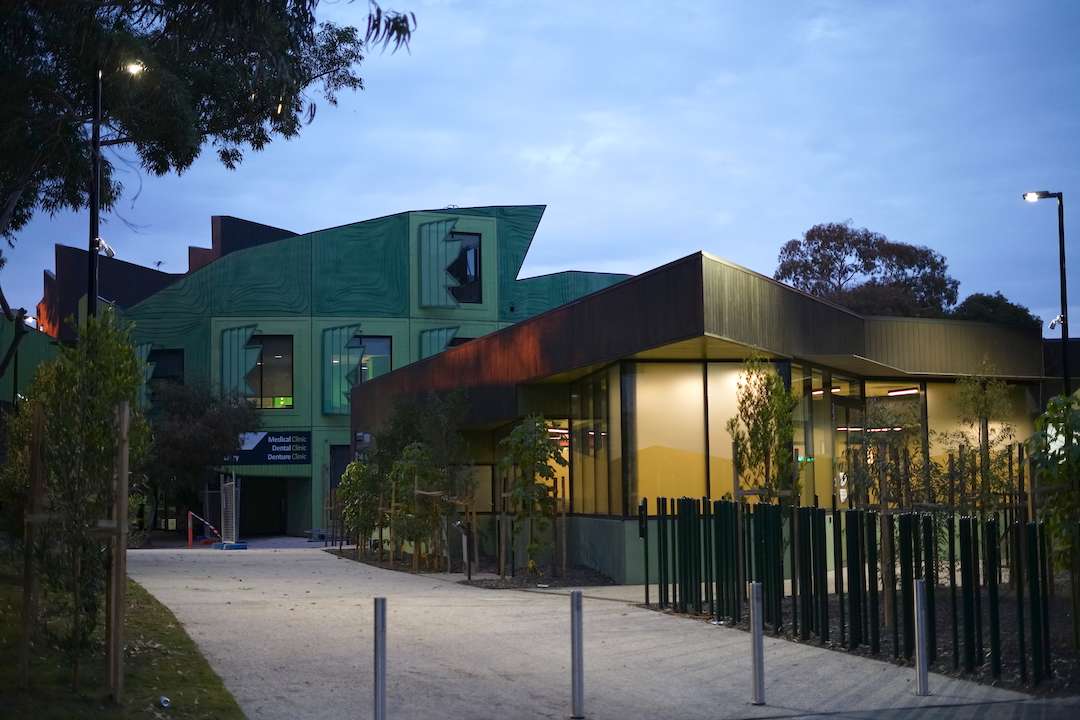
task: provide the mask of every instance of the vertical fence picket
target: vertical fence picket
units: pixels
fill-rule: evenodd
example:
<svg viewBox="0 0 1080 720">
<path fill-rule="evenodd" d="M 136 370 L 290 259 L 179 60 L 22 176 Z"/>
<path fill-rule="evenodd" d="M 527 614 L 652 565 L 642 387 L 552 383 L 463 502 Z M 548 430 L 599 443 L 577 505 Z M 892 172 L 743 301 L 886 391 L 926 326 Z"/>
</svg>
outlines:
<svg viewBox="0 0 1080 720">
<path fill-rule="evenodd" d="M 999 604 L 998 589 L 999 568 L 997 522 L 996 518 L 992 517 L 987 520 L 985 529 L 986 543 L 986 551 L 985 556 L 988 591 L 988 624 L 990 639 L 990 650 L 991 672 L 993 678 L 999 679 L 1001 675 L 1001 661 Z"/>
<path fill-rule="evenodd" d="M 877 537 L 878 519 L 876 513 L 869 511 L 865 525 L 869 597 L 869 637 L 871 652 L 876 655 L 880 653 L 880 626 L 878 580 L 878 546 Z"/>
</svg>

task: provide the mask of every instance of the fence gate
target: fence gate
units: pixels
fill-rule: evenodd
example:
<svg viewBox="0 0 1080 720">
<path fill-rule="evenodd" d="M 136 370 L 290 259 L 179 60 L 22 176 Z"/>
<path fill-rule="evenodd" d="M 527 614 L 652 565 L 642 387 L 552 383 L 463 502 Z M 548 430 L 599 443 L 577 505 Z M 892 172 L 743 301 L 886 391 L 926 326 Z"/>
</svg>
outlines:
<svg viewBox="0 0 1080 720">
<path fill-rule="evenodd" d="M 225 475 L 221 475 L 221 524 L 222 542 L 227 543 L 236 543 L 238 518 L 237 511 L 237 483 L 234 476 L 227 480 Z"/>
</svg>

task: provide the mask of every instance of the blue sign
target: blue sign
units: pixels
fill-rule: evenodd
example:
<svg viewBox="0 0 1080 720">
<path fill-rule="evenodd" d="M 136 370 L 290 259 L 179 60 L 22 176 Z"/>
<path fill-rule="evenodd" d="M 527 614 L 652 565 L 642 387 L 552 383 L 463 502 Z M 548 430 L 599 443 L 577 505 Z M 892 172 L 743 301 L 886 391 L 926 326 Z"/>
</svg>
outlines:
<svg viewBox="0 0 1080 720">
<path fill-rule="evenodd" d="M 237 452 L 227 455 L 224 460 L 224 465 L 282 465 L 311 464 L 311 431 L 278 431 L 245 433 L 240 436 L 239 448 Z"/>
</svg>

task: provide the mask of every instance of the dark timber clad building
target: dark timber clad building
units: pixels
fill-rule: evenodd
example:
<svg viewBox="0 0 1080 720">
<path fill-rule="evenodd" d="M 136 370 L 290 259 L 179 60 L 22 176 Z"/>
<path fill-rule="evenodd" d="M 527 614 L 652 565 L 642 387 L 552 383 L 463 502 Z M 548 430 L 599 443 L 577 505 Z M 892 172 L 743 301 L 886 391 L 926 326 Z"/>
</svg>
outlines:
<svg viewBox="0 0 1080 720">
<path fill-rule="evenodd" d="M 984 323 L 931 319 L 861 316 L 706 253 L 697 253 L 352 388 L 351 419 L 353 436 L 378 430 L 399 398 L 463 388 L 469 397 L 468 431 L 479 478 L 478 509 L 489 514 L 497 510 L 496 444 L 522 416 L 542 412 L 553 435 L 565 439 L 568 474 L 554 489 L 569 511 L 567 533 L 570 558 L 623 582 L 641 581 L 641 555 L 635 516 L 640 498 L 692 496 L 719 498 L 736 493 L 731 440 L 725 425 L 735 412 L 735 393 L 743 359 L 755 353 L 773 361 L 798 398 L 792 442 L 798 456 L 802 503 L 846 504 L 847 476 L 857 451 L 865 458 L 873 433 L 904 433 L 924 460 L 942 459 L 947 435 L 961 429 L 955 380 L 990 368 L 1008 382 L 1010 406 L 1007 421 L 1021 439 L 1031 433 L 1044 378 L 1042 340 L 1038 331 Z M 494 548 L 489 529 L 485 547 Z"/>
</svg>

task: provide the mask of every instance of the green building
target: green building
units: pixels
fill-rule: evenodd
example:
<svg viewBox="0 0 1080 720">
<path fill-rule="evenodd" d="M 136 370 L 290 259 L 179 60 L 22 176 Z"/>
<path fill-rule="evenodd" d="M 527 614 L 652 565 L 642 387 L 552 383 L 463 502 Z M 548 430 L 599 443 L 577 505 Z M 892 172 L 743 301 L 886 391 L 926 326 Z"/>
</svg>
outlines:
<svg viewBox="0 0 1080 720">
<path fill-rule="evenodd" d="M 543 205 L 444 209 L 403 213 L 299 235 L 283 231 L 238 242 L 223 251 L 218 236 L 221 218 L 215 218 L 215 248 L 191 250 L 192 271 L 122 311 L 133 324 L 138 351 L 148 362 L 147 379 L 198 383 L 247 397 L 259 409 L 260 427 L 227 462 L 241 481 L 240 534 L 302 534 L 324 526 L 324 502 L 350 457 L 350 392 L 353 387 L 389 371 L 462 344 L 625 279 L 618 274 L 567 272 L 523 279 L 517 277 L 544 211 Z M 215 508 L 214 483 L 207 485 L 206 508 Z"/>
</svg>

